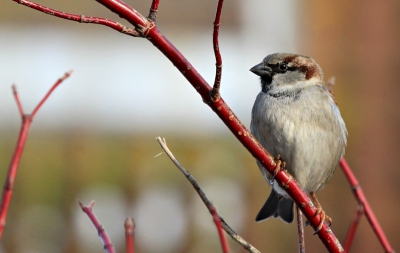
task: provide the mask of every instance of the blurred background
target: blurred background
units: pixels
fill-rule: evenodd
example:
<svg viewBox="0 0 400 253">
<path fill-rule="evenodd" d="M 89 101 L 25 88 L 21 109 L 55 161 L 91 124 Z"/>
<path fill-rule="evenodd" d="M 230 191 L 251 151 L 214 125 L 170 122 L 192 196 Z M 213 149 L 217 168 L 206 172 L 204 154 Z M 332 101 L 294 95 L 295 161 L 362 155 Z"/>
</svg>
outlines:
<svg viewBox="0 0 400 253">
<path fill-rule="evenodd" d="M 30 112 L 55 81 L 71 68 L 74 74 L 56 90 L 36 116 L 22 158 L 0 251 L 9 253 L 30 252 L 103 252 L 103 247 L 95 230 L 77 204 L 78 199 L 86 204 L 95 199 L 94 211 L 110 236 L 118 252 L 124 251 L 124 218 L 130 216 L 136 219 L 137 252 L 220 252 L 219 241 L 212 219 L 189 183 L 163 153 L 155 140 L 156 135 L 165 137 L 174 155 L 195 177 L 231 227 L 262 252 L 297 252 L 297 232 L 295 224 L 285 224 L 278 219 L 257 223 L 253 220 L 271 190 L 260 173 L 254 160 L 208 107 L 203 104 L 200 97 L 168 60 L 146 40 L 128 37 L 106 27 L 71 22 L 43 14 L 9 0 L 3 2 L 0 13 L 0 181 L 4 180 L 17 138 L 21 121 L 11 91 L 11 85 L 16 84 L 26 113 Z M 349 131 L 346 156 L 392 246 L 398 250 L 400 243 L 397 237 L 400 221 L 399 185 L 400 141 L 400 70 L 400 2 L 396 0 L 380 1 L 297 1 L 293 0 L 245 1 L 231 0 L 224 4 L 220 34 L 220 46 L 223 59 L 222 96 L 245 125 L 249 127 L 251 107 L 260 89 L 257 76 L 247 71 L 269 54 L 276 52 L 292 52 L 312 56 L 324 70 L 326 79 L 336 76 L 336 85 L 334 91 Z M 188 59 L 210 84 L 214 80 L 215 63 L 212 46 L 212 27 L 217 1 L 164 1 L 160 3 L 158 18 L 159 29 Z M 343 174 L 339 168 L 330 183 L 318 196 L 324 209 L 333 219 L 332 229 L 342 243 L 358 206 Z M 67 12 L 108 18 L 127 24 L 95 1 L 40 0 L 40 4 Z M 363 216 L 351 252 L 384 252 Z M 310 227 L 306 229 L 306 252 L 325 252 L 324 248 Z M 126 0 L 145 16 L 148 12 L 151 0 Z M 246 252 L 230 240 L 232 252 Z"/>
</svg>

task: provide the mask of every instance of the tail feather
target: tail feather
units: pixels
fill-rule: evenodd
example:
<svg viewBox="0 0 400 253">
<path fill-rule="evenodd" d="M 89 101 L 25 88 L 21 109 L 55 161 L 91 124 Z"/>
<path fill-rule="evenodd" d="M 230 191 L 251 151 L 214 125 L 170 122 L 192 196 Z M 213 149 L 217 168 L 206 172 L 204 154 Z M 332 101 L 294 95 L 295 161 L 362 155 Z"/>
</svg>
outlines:
<svg viewBox="0 0 400 253">
<path fill-rule="evenodd" d="M 278 216 L 284 221 L 288 223 L 292 223 L 294 219 L 293 207 L 294 203 L 292 199 L 291 198 L 287 198 L 281 197 L 281 198 L 278 205 Z"/>
<path fill-rule="evenodd" d="M 293 209 L 293 205 L 294 203 L 292 199 L 279 196 L 273 189 L 269 197 L 261 209 L 256 218 L 256 221 L 259 222 L 267 219 L 271 216 L 275 218 L 279 217 L 284 221 L 288 223 L 289 223 L 293 222 L 294 218 Z"/>
</svg>

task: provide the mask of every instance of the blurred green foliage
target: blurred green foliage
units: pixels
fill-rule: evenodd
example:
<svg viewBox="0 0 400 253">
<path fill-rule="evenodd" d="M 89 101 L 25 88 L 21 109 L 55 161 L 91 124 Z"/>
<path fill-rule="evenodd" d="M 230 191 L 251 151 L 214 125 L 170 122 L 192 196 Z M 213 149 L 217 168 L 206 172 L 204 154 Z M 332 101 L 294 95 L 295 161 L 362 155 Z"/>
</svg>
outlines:
<svg viewBox="0 0 400 253">
<path fill-rule="evenodd" d="M 63 245 L 59 252 L 82 252 L 73 236 L 72 214 L 78 207 L 76 201 L 82 191 L 91 185 L 100 184 L 113 185 L 123 190 L 127 204 L 135 202 L 145 188 L 157 185 L 172 188 L 182 192 L 184 196 L 194 196 L 194 191 L 183 175 L 175 167 L 165 154 L 159 155 L 162 151 L 155 139 L 156 135 L 146 134 L 127 135 L 119 134 L 103 134 L 86 131 L 74 132 L 32 132 L 29 137 L 22 157 L 17 177 L 11 206 L 4 235 L 3 245 L 8 252 L 20 252 L 17 245 L 25 239 L 19 237 L 18 224 L 24 211 L 32 206 L 38 205 L 51 206 L 60 211 L 66 222 L 65 228 L 61 226 L 59 231 Z M 210 178 L 222 178 L 231 180 L 239 185 L 243 194 L 241 201 L 245 211 L 240 233 L 247 240 L 261 250 L 271 251 L 284 248 L 293 253 L 297 247 L 296 228 L 294 224 L 288 225 L 278 220 L 271 220 L 261 223 L 255 223 L 253 219 L 271 190 L 261 175 L 252 157 L 232 135 L 203 135 L 183 136 L 168 133 L 163 135 L 170 149 L 183 166 L 191 172 L 200 184 Z M 356 205 L 341 172 L 337 172 L 329 185 L 318 196 L 324 208 L 334 221 L 333 229 L 339 239 L 343 239 L 349 222 L 355 209 Z M 196 233 L 197 229 L 192 220 L 189 224 L 187 241 L 183 242 L 184 246 L 182 252 L 219 251 L 218 236 L 204 237 L 206 235 Z M 17 132 L 0 135 L 0 172 L 3 180 L 14 148 Z M 317 237 L 311 237 L 312 230 L 306 229 L 306 240 L 317 250 L 324 250 Z M 28 227 L 38 234 L 47 234 L 36 225 Z M 231 241 L 233 252 L 246 252 Z M 146 247 L 139 240 L 137 244 L 141 252 L 146 251 Z M 202 240 L 212 240 L 217 243 L 207 244 Z M 117 249 L 123 250 L 123 245 L 116 245 Z M 235 217 L 235 209 L 228 215 Z M 187 203 L 187 212 L 190 212 L 190 203 Z M 199 248 L 198 244 L 203 244 L 203 248 Z M 122 231 L 123 219 L 120 221 Z M 203 222 L 211 222 L 210 218 Z"/>
</svg>

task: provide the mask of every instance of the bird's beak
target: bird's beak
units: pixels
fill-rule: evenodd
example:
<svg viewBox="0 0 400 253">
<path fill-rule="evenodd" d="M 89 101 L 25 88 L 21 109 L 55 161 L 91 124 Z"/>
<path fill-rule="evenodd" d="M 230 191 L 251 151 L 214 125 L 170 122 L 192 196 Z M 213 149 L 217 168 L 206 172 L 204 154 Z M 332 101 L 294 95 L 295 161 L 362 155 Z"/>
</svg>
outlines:
<svg viewBox="0 0 400 253">
<path fill-rule="evenodd" d="M 265 76 L 271 76 L 272 69 L 267 66 L 266 67 L 262 61 L 261 63 L 256 65 L 249 70 L 260 77 Z"/>
</svg>

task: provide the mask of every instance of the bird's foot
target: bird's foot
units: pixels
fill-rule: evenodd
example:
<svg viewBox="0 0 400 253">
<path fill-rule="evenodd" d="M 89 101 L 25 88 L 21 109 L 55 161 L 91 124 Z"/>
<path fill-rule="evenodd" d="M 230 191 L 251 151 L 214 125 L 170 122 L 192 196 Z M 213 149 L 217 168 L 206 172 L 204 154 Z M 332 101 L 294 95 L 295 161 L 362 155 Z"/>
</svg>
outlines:
<svg viewBox="0 0 400 253">
<path fill-rule="evenodd" d="M 284 169 L 286 165 L 286 162 L 283 161 L 279 158 L 281 157 L 279 153 L 274 159 L 274 161 L 276 165 L 274 172 L 274 174 L 270 180 L 269 184 L 270 183 L 272 185 L 276 176 L 278 172 Z"/>
<path fill-rule="evenodd" d="M 321 206 L 314 193 L 312 192 L 310 192 L 310 196 L 313 201 L 315 206 L 317 210 L 314 215 L 314 217 L 318 215 L 319 214 L 321 218 L 320 221 L 320 222 L 317 228 L 313 234 L 314 235 L 318 233 L 322 228 L 324 221 L 326 221 L 330 227 L 332 223 L 332 220 L 323 210 Z"/>
</svg>

